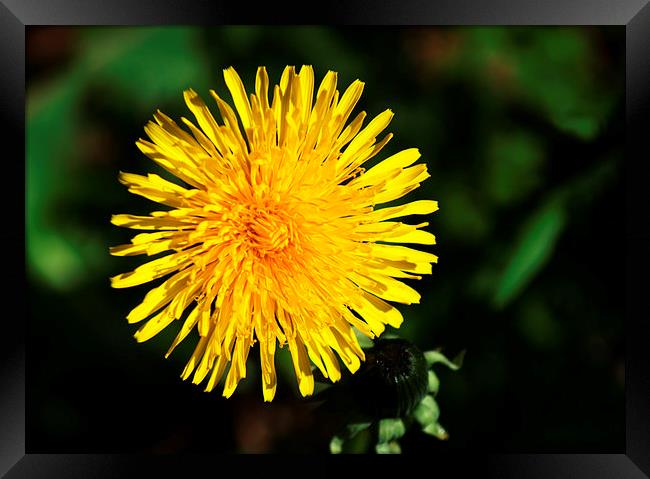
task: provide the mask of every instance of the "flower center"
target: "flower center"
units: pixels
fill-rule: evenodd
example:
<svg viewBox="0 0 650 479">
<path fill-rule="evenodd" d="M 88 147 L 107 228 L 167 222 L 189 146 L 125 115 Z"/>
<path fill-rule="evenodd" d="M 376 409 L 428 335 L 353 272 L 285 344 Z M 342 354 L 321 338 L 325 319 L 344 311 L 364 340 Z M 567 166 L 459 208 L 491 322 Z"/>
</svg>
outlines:
<svg viewBox="0 0 650 479">
<path fill-rule="evenodd" d="M 259 207 L 255 206 L 248 209 L 242 216 L 242 221 L 240 226 L 244 242 L 252 249 L 262 256 L 266 256 L 267 254 L 280 252 L 287 248 L 292 242 L 294 238 L 294 233 L 293 220 L 283 211 L 275 207 Z"/>
</svg>

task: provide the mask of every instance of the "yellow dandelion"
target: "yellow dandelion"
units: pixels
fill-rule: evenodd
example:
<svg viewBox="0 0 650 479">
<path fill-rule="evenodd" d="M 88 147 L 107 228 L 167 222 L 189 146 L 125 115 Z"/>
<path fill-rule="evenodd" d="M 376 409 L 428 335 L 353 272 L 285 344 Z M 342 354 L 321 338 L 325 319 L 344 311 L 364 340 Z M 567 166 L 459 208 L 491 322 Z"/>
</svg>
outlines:
<svg viewBox="0 0 650 479">
<path fill-rule="evenodd" d="M 185 101 L 199 126 L 182 117 L 191 134 L 159 110 L 144 128 L 151 141 L 139 139 L 136 146 L 147 156 L 186 184 L 181 186 L 152 173 L 146 176 L 120 172 L 120 180 L 133 193 L 172 208 L 145 216 L 119 214 L 112 217 L 113 225 L 148 231 L 137 235 L 127 244 L 109 249 L 116 256 L 170 253 L 110 279 L 114 288 L 131 287 L 172 275 L 149 293 L 126 317 L 131 324 L 149 319 L 134 334 L 138 342 L 147 341 L 189 311 L 166 356 L 196 327 L 200 338 L 181 376 L 199 385 L 209 375 L 206 391 L 213 390 L 230 364 L 222 395 L 231 396 L 240 380 L 246 376 L 246 362 L 252 344 L 259 343 L 264 400 L 272 401 L 276 390 L 275 349 L 288 345 L 302 396 L 313 394 L 312 362 L 333 383 L 342 376 L 337 355 L 353 374 L 365 358 L 353 328 L 371 338 L 382 334 L 386 324 L 398 328 L 403 320 L 399 310 L 385 301 L 407 304 L 418 303 L 421 295 L 399 280 L 431 273 L 435 255 L 395 243 L 435 244 L 435 236 L 421 229 L 429 223 L 413 225 L 391 220 L 413 214 L 424 215 L 437 211 L 437 201 L 423 200 L 377 209 L 378 205 L 396 200 L 419 186 L 429 176 L 425 163 L 412 166 L 420 156 L 418 149 L 406 149 L 365 170 L 362 165 L 377 154 L 393 135 L 375 139 L 388 125 L 394 113 L 387 109 L 363 127 L 365 111 L 346 124 L 365 84 L 356 80 L 339 96 L 336 72 L 327 72 L 313 100 L 314 74 L 312 67 L 304 65 L 298 73 L 289 65 L 274 88 L 269 105 L 269 81 L 265 67 L 258 68 L 254 93 L 248 97 L 239 76 L 232 67 L 223 72 L 238 114 L 211 89 L 224 123 L 219 125 L 202 99 L 191 89 L 184 92 Z"/>
</svg>

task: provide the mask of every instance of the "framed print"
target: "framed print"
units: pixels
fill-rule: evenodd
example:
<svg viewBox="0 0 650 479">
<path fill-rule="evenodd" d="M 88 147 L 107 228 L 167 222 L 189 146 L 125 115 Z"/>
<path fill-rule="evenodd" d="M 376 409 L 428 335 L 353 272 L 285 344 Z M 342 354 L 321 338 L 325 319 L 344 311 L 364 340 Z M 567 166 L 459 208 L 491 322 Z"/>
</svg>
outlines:
<svg viewBox="0 0 650 479">
<path fill-rule="evenodd" d="M 511 2 L 402 2 L 398 5 L 349 2 L 324 7 L 318 19 L 299 11 L 204 2 L 41 2 L 4 0 L 0 7 L 6 184 L 6 253 L 25 282 L 8 273 L 3 358 L 1 471 L 9 477 L 115 477 L 137 473 L 198 473 L 251 460 L 262 468 L 283 467 L 285 453 L 313 468 L 372 455 L 393 455 L 359 467 L 390 463 L 403 474 L 472 472 L 494 478 L 642 478 L 650 475 L 650 388 L 645 271 L 650 264 L 648 165 L 650 10 L 646 1 Z"/>
</svg>

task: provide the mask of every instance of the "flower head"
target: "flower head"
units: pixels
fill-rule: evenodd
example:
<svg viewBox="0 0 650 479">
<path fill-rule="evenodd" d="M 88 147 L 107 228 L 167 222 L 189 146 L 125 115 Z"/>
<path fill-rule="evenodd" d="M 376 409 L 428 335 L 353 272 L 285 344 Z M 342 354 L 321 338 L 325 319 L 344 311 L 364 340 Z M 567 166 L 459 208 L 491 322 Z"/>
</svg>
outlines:
<svg viewBox="0 0 650 479">
<path fill-rule="evenodd" d="M 224 124 L 219 124 L 194 90 L 184 91 L 185 100 L 198 125 L 182 117 L 189 132 L 159 111 L 144 128 L 151 141 L 139 139 L 137 145 L 143 153 L 183 182 L 182 186 L 155 175 L 119 174 L 129 191 L 172 208 L 145 216 L 122 214 L 112 216 L 114 225 L 148 231 L 135 236 L 129 244 L 110 248 L 113 256 L 170 253 L 141 265 L 133 271 L 110 278 L 114 288 L 131 287 L 169 276 L 164 282 L 147 293 L 143 301 L 126 316 L 131 323 L 147 320 L 134 335 L 138 341 L 147 341 L 176 320 L 185 319 L 166 356 L 196 327 L 200 338 L 181 376 L 199 385 L 209 374 L 206 391 L 214 389 L 229 363 L 223 394 L 228 398 L 246 373 L 246 361 L 252 344 L 259 343 L 264 400 L 271 401 L 276 391 L 275 347 L 288 345 L 302 395 L 313 394 L 314 383 L 310 360 L 329 379 L 336 382 L 341 375 L 338 356 L 349 370 L 355 373 L 364 357 L 353 328 L 370 337 L 380 336 L 387 324 L 398 328 L 403 320 L 399 310 L 385 301 L 407 304 L 418 303 L 421 295 L 399 280 L 429 274 L 436 256 L 397 243 L 435 244 L 434 235 L 420 229 L 429 223 L 410 225 L 393 219 L 415 214 L 426 215 L 438 209 L 436 201 L 420 200 L 398 206 L 376 207 L 406 195 L 429 176 L 425 163 L 412 166 L 420 156 L 417 149 L 404 150 L 367 169 L 362 166 L 382 149 L 392 135 L 376 140 L 394 115 L 387 109 L 363 127 L 364 111 L 347 123 L 364 85 L 356 80 L 339 97 L 336 72 L 327 72 L 314 98 L 314 74 L 311 66 L 303 66 L 298 74 L 293 67 L 286 67 L 269 103 L 269 81 L 265 67 L 258 68 L 254 93 L 248 97 L 239 76 L 232 67 L 223 72 L 237 113 L 212 90 Z"/>
</svg>

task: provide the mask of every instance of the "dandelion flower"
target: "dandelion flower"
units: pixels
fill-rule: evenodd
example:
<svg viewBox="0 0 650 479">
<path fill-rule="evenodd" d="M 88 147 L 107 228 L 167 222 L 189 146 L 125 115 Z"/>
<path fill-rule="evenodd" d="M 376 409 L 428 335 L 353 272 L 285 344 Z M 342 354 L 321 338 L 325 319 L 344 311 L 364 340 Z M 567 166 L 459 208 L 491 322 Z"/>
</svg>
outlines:
<svg viewBox="0 0 650 479">
<path fill-rule="evenodd" d="M 333 383 L 341 377 L 339 358 L 353 374 L 365 358 L 353 328 L 371 338 L 381 335 L 387 325 L 399 327 L 403 319 L 398 309 L 386 301 L 407 304 L 418 303 L 421 295 L 400 280 L 431 273 L 436 256 L 399 243 L 435 244 L 434 235 L 421 229 L 429 223 L 412 225 L 393 220 L 409 215 L 427 215 L 438 209 L 436 201 L 420 200 L 396 206 L 377 208 L 409 193 L 429 176 L 425 163 L 413 165 L 421 155 L 417 149 L 406 149 L 365 170 L 363 165 L 380 152 L 393 134 L 377 139 L 394 114 L 387 109 L 363 127 L 365 111 L 347 123 L 365 85 L 357 79 L 339 96 L 336 72 L 328 71 L 314 96 L 314 72 L 311 66 L 303 66 L 298 74 L 292 66 L 286 67 L 269 103 L 269 81 L 265 67 L 258 68 L 254 93 L 248 96 L 240 78 L 232 67 L 223 72 L 236 110 L 211 90 L 224 124 L 219 124 L 201 98 L 191 89 L 184 92 L 184 99 L 196 122 L 182 118 L 189 132 L 159 110 L 144 128 L 151 141 L 139 139 L 136 144 L 143 153 L 185 184 L 180 185 L 153 174 L 120 173 L 120 180 L 133 193 L 171 208 L 144 216 L 120 214 L 111 217 L 114 225 L 147 231 L 136 235 L 129 244 L 112 247 L 110 253 L 118 256 L 169 253 L 110 279 L 114 288 L 131 287 L 169 276 L 163 283 L 149 291 L 127 317 L 130 324 L 147 320 L 134 335 L 139 343 L 153 337 L 176 320 L 185 319 L 166 356 L 196 327 L 199 340 L 181 376 L 199 385 L 208 377 L 206 391 L 214 390 L 229 364 L 222 395 L 230 397 L 245 374 L 247 358 L 253 343 L 259 343 L 263 396 L 267 402 L 274 398 L 277 383 L 274 362 L 276 347 L 289 347 L 301 395 L 313 394 L 312 362 Z"/>
</svg>

